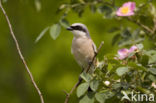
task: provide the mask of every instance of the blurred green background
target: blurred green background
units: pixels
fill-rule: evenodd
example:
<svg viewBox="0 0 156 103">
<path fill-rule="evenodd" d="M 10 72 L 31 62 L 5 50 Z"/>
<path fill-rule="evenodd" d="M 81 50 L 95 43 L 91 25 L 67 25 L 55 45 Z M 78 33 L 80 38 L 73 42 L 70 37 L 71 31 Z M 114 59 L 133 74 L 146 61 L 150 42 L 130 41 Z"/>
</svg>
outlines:
<svg viewBox="0 0 156 103">
<path fill-rule="evenodd" d="M 15 34 L 19 42 L 21 49 L 28 64 L 34 77 L 34 78 L 42 92 L 44 97 L 45 103 L 63 103 L 65 99 L 65 95 L 63 90 L 69 91 L 76 82 L 81 69 L 77 64 L 74 59 L 72 55 L 70 50 L 73 36 L 70 32 L 63 28 L 62 28 L 60 36 L 55 40 L 51 39 L 48 31 L 43 38 L 37 43 L 34 42 L 36 38 L 44 28 L 58 22 L 62 14 L 61 13 L 57 14 L 56 12 L 58 7 L 63 3 L 69 2 L 71 0 L 40 0 L 41 6 L 41 10 L 39 11 L 36 10 L 35 1 L 33 0 L 9 0 L 5 3 L 3 3 L 4 6 L 12 24 Z M 0 10 L 0 95 L 1 103 L 39 103 L 40 101 L 39 97 L 31 82 L 29 77 L 17 53 L 14 42 L 11 36 L 4 16 Z M 86 24 L 90 32 L 92 38 L 97 46 L 99 45 L 101 41 L 104 41 L 105 43 L 100 53 L 99 58 L 103 58 L 104 54 L 115 53 L 119 47 L 117 45 L 113 46 L 111 44 L 112 37 L 116 34 L 108 32 L 113 26 L 120 26 L 121 24 L 125 27 L 129 25 L 133 27 L 132 29 L 136 29 L 138 26 L 125 20 L 119 21 L 112 19 L 104 19 L 102 15 L 98 13 L 91 13 L 87 7 L 85 12 L 80 19 L 76 13 L 72 12 L 67 16 L 67 18 L 71 24 L 76 22 L 80 22 Z M 73 94 L 70 103 L 77 103 L 78 101 L 76 97 Z M 128 0 L 117 0 L 118 7 Z M 150 41 L 146 40 L 144 43 L 146 48 L 150 48 Z M 136 0 L 137 5 L 142 2 L 147 0 Z"/>
</svg>

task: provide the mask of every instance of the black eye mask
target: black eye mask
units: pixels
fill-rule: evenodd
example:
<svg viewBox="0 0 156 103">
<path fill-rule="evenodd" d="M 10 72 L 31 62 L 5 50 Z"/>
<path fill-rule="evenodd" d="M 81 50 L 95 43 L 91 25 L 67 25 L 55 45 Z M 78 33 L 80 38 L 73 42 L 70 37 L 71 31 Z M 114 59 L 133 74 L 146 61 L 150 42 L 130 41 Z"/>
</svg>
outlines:
<svg viewBox="0 0 156 103">
<path fill-rule="evenodd" d="M 85 32 L 87 31 L 80 26 L 72 26 L 70 27 L 74 30 L 77 30 Z"/>
</svg>

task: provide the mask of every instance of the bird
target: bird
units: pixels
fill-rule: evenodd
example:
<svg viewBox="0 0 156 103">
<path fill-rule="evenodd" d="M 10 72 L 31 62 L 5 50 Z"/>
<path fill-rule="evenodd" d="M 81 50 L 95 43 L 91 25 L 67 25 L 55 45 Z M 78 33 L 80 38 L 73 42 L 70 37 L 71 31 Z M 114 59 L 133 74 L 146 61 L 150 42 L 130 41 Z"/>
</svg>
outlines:
<svg viewBox="0 0 156 103">
<path fill-rule="evenodd" d="M 97 51 L 96 46 L 91 38 L 91 37 L 88 30 L 87 26 L 81 23 L 75 23 L 73 24 L 66 29 L 70 31 L 73 33 L 73 37 L 71 49 L 71 53 L 73 54 L 76 61 L 80 66 L 82 68 L 82 72 L 85 71 L 87 71 L 88 66 L 92 61 L 94 56 Z M 94 69 L 96 65 L 96 58 L 93 62 L 91 67 L 88 72 L 91 73 L 95 72 L 94 71 Z"/>
</svg>

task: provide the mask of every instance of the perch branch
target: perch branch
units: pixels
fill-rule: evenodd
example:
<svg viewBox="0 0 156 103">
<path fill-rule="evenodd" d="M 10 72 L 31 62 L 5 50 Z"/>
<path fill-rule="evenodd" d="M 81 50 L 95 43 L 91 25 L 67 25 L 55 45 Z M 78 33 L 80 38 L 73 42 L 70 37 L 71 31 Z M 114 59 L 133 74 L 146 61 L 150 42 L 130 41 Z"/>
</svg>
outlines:
<svg viewBox="0 0 156 103">
<path fill-rule="evenodd" d="M 68 93 L 65 91 L 64 91 L 66 95 L 66 98 L 64 103 L 68 103 L 70 97 L 73 92 L 79 85 L 82 81 L 82 78 L 80 76 L 78 82 L 74 85 L 70 92 Z M 87 72 L 91 69 L 90 68 L 92 65 L 94 61 L 100 50 L 104 43 L 103 41 L 102 41 L 99 47 L 92 60 L 91 63 L 90 62 L 87 68 L 86 73 L 89 73 Z"/>
<path fill-rule="evenodd" d="M 89 72 L 90 68 L 92 65 L 96 57 L 104 43 L 103 41 L 102 41 L 97 51 L 96 53 L 95 51 L 95 54 L 90 64 L 89 64 L 87 69 L 86 72 L 87 74 Z"/>
<path fill-rule="evenodd" d="M 42 94 L 35 81 L 34 80 L 32 73 L 31 73 L 29 68 L 24 58 L 20 48 L 19 45 L 19 44 L 13 31 L 12 26 L 8 17 L 5 10 L 4 9 L 2 5 L 1 0 L 0 1 L 0 8 L 2 11 L 5 17 L 9 27 L 10 33 L 15 43 L 16 47 L 17 50 L 21 60 L 22 60 L 23 63 L 27 72 L 28 73 L 32 83 L 38 93 L 38 94 L 40 97 L 41 103 L 44 103 L 44 100 Z"/>
</svg>

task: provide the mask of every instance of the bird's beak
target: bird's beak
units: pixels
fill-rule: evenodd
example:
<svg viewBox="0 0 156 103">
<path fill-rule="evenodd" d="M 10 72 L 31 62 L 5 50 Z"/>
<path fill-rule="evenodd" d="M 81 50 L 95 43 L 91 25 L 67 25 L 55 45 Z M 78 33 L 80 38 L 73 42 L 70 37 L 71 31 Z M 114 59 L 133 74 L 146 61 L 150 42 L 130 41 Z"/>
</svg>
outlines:
<svg viewBox="0 0 156 103">
<path fill-rule="evenodd" d="M 73 29 L 71 26 L 67 28 L 67 30 L 72 31 Z"/>
</svg>

